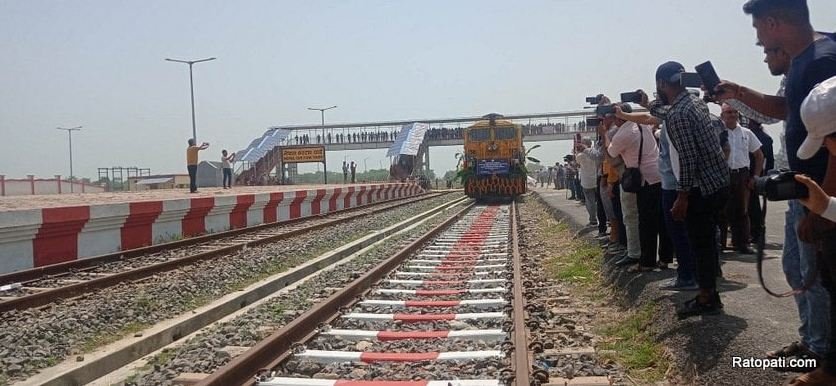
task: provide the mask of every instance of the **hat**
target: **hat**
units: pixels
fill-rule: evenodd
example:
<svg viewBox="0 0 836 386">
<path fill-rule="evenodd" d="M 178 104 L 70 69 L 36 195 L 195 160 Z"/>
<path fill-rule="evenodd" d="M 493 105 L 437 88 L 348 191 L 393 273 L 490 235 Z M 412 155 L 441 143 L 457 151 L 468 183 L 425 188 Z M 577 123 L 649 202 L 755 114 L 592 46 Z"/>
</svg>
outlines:
<svg viewBox="0 0 836 386">
<path fill-rule="evenodd" d="M 836 77 L 832 77 L 813 88 L 803 102 L 800 109 L 801 118 L 807 129 L 807 136 L 797 152 L 797 156 L 801 159 L 808 159 L 813 157 L 820 149 L 826 137 L 836 132 Z"/>
<path fill-rule="evenodd" d="M 655 78 L 658 80 L 662 80 L 666 81 L 670 83 L 680 83 L 680 74 L 685 71 L 684 67 L 679 63 L 674 61 L 670 61 L 660 65 L 657 69 Z"/>
</svg>

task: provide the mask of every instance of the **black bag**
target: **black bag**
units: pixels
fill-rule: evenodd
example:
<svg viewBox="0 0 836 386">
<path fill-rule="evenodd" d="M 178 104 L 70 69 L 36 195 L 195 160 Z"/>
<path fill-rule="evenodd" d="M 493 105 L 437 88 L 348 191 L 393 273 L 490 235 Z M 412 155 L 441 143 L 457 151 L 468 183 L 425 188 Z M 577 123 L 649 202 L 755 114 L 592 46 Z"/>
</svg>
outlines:
<svg viewBox="0 0 836 386">
<path fill-rule="evenodd" d="M 621 189 L 626 192 L 634 193 L 638 193 L 642 187 L 643 183 L 643 179 L 639 167 L 633 168 L 626 168 L 622 175 L 620 180 L 621 184 Z M 643 128 L 639 123 L 638 127 L 640 132 L 640 149 L 637 166 L 640 166 L 643 152 Z"/>
</svg>

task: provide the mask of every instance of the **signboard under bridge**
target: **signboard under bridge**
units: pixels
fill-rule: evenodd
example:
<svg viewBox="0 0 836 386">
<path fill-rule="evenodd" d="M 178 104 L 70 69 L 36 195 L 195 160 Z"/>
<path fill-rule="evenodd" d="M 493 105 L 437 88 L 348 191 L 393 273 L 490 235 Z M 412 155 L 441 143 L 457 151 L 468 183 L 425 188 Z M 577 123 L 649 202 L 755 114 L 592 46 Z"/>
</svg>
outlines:
<svg viewBox="0 0 836 386">
<path fill-rule="evenodd" d="M 280 148 L 280 154 L 282 167 L 285 168 L 287 164 L 306 163 L 314 162 L 323 163 L 324 171 L 324 181 L 327 185 L 327 168 L 325 168 L 326 161 L 325 150 L 325 146 L 284 146 Z M 285 176 L 284 171 L 282 171 L 282 176 Z"/>
</svg>

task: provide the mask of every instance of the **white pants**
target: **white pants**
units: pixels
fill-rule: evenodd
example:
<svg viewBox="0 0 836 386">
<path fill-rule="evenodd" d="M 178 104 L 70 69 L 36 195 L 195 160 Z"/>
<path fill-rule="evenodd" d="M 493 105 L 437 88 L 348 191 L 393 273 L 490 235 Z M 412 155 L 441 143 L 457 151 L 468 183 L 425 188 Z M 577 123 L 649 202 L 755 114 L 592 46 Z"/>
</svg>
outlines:
<svg viewBox="0 0 836 386">
<path fill-rule="evenodd" d="M 627 240 L 627 256 L 631 258 L 639 259 L 641 255 L 641 249 L 639 229 L 639 221 L 637 199 L 637 194 L 623 191 L 620 192 L 620 200 Z"/>
</svg>

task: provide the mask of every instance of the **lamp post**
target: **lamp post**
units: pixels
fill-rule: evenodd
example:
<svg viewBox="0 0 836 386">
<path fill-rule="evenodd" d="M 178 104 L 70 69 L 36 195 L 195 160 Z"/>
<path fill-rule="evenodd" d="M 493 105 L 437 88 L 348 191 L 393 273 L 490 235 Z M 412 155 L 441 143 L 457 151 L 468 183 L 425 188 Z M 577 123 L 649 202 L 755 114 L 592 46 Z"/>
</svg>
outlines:
<svg viewBox="0 0 836 386">
<path fill-rule="evenodd" d="M 322 132 L 321 139 L 321 143 L 325 145 L 325 138 L 324 117 L 324 111 L 336 108 L 338 107 L 336 105 L 325 108 L 315 108 L 309 107 L 306 109 L 314 111 L 320 111 L 321 115 L 321 127 L 322 125 L 321 132 Z"/>
<path fill-rule="evenodd" d="M 194 140 L 195 144 L 197 144 L 196 130 L 195 115 L 194 98 L 193 75 L 193 65 L 196 63 L 211 61 L 217 59 L 214 57 L 209 58 L 190 61 L 165 58 L 166 61 L 188 64 L 189 68 L 190 81 L 191 103 L 192 122 L 193 130 L 193 135 L 192 139 Z"/>
<path fill-rule="evenodd" d="M 76 126 L 78 127 L 68 128 L 57 127 L 56 129 L 60 130 L 64 130 L 68 132 L 69 146 L 69 157 L 70 177 L 69 175 L 71 193 L 75 192 L 74 191 L 74 184 L 72 180 L 73 178 L 73 168 L 72 145 L 72 132 L 81 130 L 82 126 Z M 60 180 L 59 182 L 58 182 L 60 187 Z"/>
</svg>

